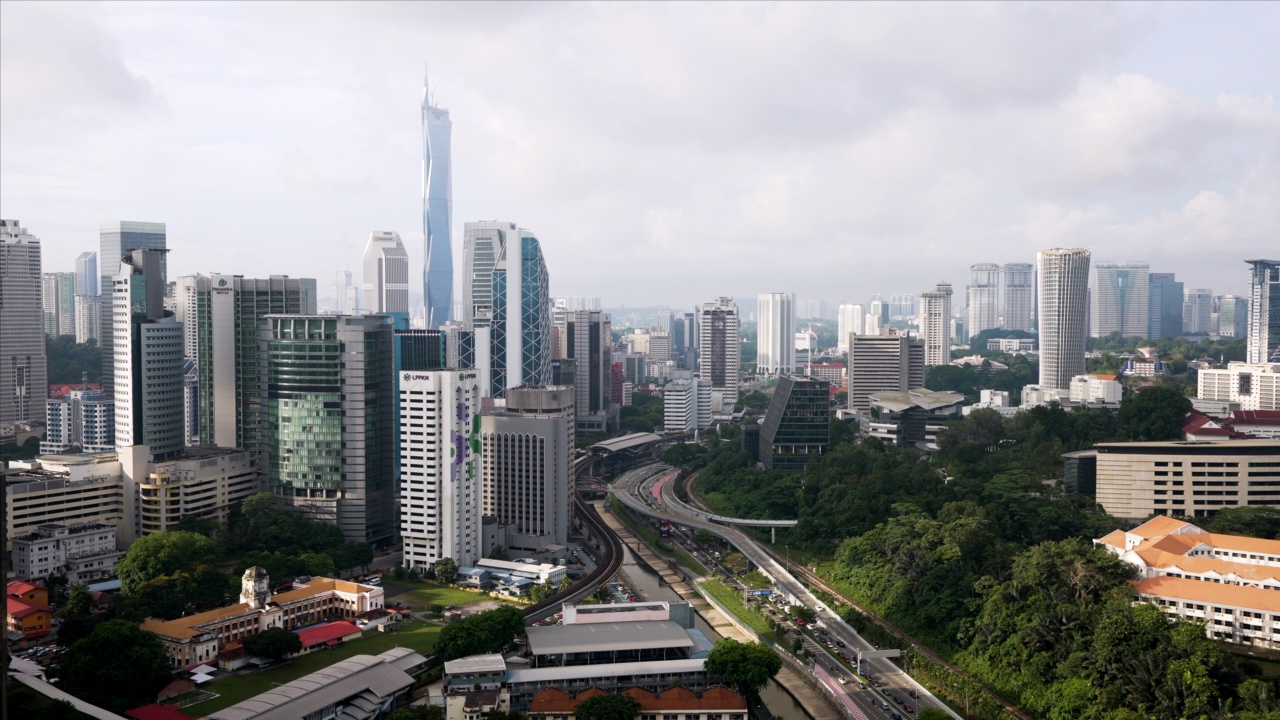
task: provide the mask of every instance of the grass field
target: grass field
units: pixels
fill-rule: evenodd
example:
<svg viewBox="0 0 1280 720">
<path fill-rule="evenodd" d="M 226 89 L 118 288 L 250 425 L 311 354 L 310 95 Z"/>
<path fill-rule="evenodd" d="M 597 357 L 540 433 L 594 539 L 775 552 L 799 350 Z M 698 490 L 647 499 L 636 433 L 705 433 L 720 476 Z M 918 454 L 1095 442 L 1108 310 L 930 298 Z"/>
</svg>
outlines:
<svg viewBox="0 0 1280 720">
<path fill-rule="evenodd" d="M 712 578 L 700 581 L 699 585 L 738 618 L 762 636 L 778 644 L 787 645 L 784 639 L 780 638 L 771 628 L 765 615 L 755 608 L 750 608 L 745 605 L 740 594 L 726 585 L 719 579 Z"/>
<path fill-rule="evenodd" d="M 443 586 L 430 581 L 388 580 L 386 584 L 387 603 L 405 603 L 416 611 L 423 612 L 430 606 L 435 604 L 459 606 L 496 599 L 485 593 Z"/>
<path fill-rule="evenodd" d="M 410 620 L 404 622 L 398 630 L 389 632 L 367 631 L 364 637 L 332 649 L 315 652 L 298 658 L 283 666 L 245 675 L 227 675 L 206 685 L 203 689 L 217 693 L 219 697 L 182 709 L 185 714 L 197 718 L 235 704 L 270 689 L 273 685 L 286 683 L 357 654 L 375 655 L 395 647 L 407 647 L 425 655 L 433 648 L 442 627 Z"/>
</svg>

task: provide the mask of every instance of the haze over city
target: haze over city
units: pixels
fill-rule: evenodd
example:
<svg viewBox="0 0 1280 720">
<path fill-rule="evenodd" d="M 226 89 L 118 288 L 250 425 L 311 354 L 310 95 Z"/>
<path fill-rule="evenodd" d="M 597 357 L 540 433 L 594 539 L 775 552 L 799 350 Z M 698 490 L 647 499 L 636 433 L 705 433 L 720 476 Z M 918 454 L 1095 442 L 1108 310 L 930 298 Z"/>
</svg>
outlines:
<svg viewBox="0 0 1280 720">
<path fill-rule="evenodd" d="M 5 210 L 43 240 L 45 270 L 70 269 L 77 254 L 97 248 L 99 223 L 124 218 L 167 223 L 173 277 L 198 271 L 328 278 L 339 268 L 358 270 L 370 230 L 400 232 L 410 256 L 410 278 L 422 276 L 420 106 L 424 61 L 429 61 L 432 93 L 453 119 L 453 243 L 456 268 L 464 221 L 506 219 L 537 232 L 549 262 L 553 294 L 601 296 L 605 305 L 690 305 L 723 294 L 743 297 L 781 289 L 838 304 L 888 292 L 922 292 L 943 279 L 962 287 L 971 262 L 1029 262 L 1046 246 L 1086 246 L 1098 261 L 1144 260 L 1194 286 L 1242 294 L 1249 283 L 1243 258 L 1274 254 L 1280 207 L 1280 113 L 1274 99 L 1278 49 L 1270 37 L 1280 18 L 1276 4 L 841 5 L 391 4 L 0 4 L 0 188 Z"/>
</svg>

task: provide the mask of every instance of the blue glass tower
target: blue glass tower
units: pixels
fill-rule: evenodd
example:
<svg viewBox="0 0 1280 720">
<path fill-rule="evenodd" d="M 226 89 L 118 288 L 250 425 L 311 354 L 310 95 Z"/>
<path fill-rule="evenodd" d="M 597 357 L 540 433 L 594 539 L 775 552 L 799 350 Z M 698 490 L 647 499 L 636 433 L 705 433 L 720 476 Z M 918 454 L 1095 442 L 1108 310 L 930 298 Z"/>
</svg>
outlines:
<svg viewBox="0 0 1280 720">
<path fill-rule="evenodd" d="M 451 143 L 451 123 L 448 110 L 432 105 L 425 77 L 421 113 L 423 140 L 423 229 L 425 246 L 424 291 L 428 329 L 437 329 L 450 319 L 453 300 L 453 266 L 451 246 L 451 219 L 452 203 L 450 147 Z"/>
</svg>

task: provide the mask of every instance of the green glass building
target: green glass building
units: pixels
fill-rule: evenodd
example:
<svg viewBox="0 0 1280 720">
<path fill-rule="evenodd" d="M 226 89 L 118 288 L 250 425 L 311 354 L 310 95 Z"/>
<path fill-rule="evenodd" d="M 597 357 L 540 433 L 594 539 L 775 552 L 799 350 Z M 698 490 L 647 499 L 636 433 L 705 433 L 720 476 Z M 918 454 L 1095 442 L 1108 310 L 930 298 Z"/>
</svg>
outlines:
<svg viewBox="0 0 1280 720">
<path fill-rule="evenodd" d="M 393 330 L 390 317 L 382 315 L 351 316 L 267 315 L 262 331 L 259 361 L 261 464 L 265 487 L 282 499 L 283 503 L 314 520 L 337 525 L 350 541 L 386 543 L 394 536 L 395 423 Z"/>
</svg>

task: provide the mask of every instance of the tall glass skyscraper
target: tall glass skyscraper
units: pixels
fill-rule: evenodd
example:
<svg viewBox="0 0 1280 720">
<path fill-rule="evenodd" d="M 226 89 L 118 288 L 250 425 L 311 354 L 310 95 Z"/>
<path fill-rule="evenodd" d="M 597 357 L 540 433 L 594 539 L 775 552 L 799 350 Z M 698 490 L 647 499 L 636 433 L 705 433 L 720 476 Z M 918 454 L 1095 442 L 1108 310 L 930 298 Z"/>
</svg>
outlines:
<svg viewBox="0 0 1280 720">
<path fill-rule="evenodd" d="M 1090 262 L 1090 253 L 1087 249 L 1055 248 L 1038 252 L 1037 264 L 1039 301 L 1038 306 L 1040 358 L 1040 385 L 1049 388 L 1065 389 L 1070 387 L 1071 377 L 1085 373 L 1086 331 L 1086 315 Z"/>
<path fill-rule="evenodd" d="M 538 239 L 529 231 L 521 229 L 516 237 L 510 238 L 502 250 L 494 269 L 492 279 L 493 315 L 491 329 L 491 384 L 493 397 L 503 397 L 506 389 L 526 385 L 548 385 L 551 354 L 551 320 L 548 272 Z"/>
<path fill-rule="evenodd" d="M 1280 261 L 1256 259 L 1245 261 L 1251 266 L 1247 352 L 1246 361 L 1253 363 L 1280 362 Z"/>
<path fill-rule="evenodd" d="M 1145 336 L 1149 329 L 1150 296 L 1149 283 L 1149 264 L 1141 262 L 1122 263 L 1098 263 L 1094 266 L 1090 316 L 1091 320 L 1090 336 L 1095 337 L 1105 337 L 1118 332 L 1124 337 Z"/>
<path fill-rule="evenodd" d="M 452 189 L 451 184 L 451 123 L 448 110 L 432 105 L 425 77 L 421 112 L 423 143 L 423 228 L 425 243 L 424 293 L 428 329 L 437 329 L 449 320 L 453 301 L 453 266 L 451 244 Z"/>
</svg>

